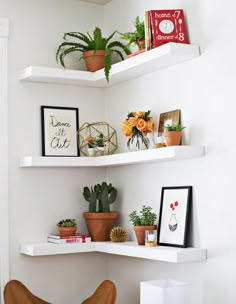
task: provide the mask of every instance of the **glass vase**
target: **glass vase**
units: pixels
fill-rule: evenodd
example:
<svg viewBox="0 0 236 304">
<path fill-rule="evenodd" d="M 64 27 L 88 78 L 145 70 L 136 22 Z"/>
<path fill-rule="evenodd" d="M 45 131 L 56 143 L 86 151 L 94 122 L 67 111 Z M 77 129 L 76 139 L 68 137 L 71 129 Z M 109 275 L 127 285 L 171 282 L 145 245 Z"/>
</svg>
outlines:
<svg viewBox="0 0 236 304">
<path fill-rule="evenodd" d="M 128 149 L 131 151 L 135 151 L 144 150 L 149 148 L 150 142 L 146 134 L 141 132 L 134 132 L 128 140 L 127 145 Z"/>
</svg>

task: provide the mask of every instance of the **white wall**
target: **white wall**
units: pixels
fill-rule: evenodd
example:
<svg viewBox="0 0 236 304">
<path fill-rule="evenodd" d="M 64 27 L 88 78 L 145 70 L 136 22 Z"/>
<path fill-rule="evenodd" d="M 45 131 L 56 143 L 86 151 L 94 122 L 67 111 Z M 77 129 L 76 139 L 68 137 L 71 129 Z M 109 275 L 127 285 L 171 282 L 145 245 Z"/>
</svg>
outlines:
<svg viewBox="0 0 236 304">
<path fill-rule="evenodd" d="M 236 296 L 233 284 L 236 271 L 234 239 L 236 235 L 234 227 L 235 207 L 235 157 L 236 143 L 228 131 L 234 129 L 235 109 L 235 56 L 236 42 L 233 34 L 235 5 L 233 1 L 175 0 L 146 1 L 130 0 L 114 0 L 105 7 L 105 29 L 125 31 L 132 28 L 131 21 L 146 10 L 151 9 L 181 7 L 185 10 L 191 42 L 200 45 L 202 54 L 199 58 L 110 88 L 105 92 L 106 118 L 104 111 L 104 92 L 99 89 L 91 89 L 67 86 L 23 83 L 18 82 L 18 71 L 29 65 L 57 66 L 55 60 L 55 51 L 65 31 L 86 30 L 103 24 L 103 7 L 72 0 L 56 0 L 46 1 L 25 0 L 0 3 L 1 17 L 9 17 L 11 21 L 10 47 L 9 136 L 9 164 L 10 252 L 10 276 L 22 281 L 34 292 L 49 302 L 58 303 L 79 303 L 107 274 L 116 283 L 118 290 L 118 304 L 139 304 L 139 281 L 168 277 L 191 282 L 193 286 L 193 297 L 192 304 L 234 304 Z M 61 217 L 74 216 L 78 219 L 81 232 L 85 229 L 81 214 L 87 207 L 81 195 L 82 187 L 104 179 L 106 174 L 103 170 L 81 169 L 19 169 L 19 156 L 40 154 L 40 114 L 39 109 L 41 104 L 80 107 L 80 124 L 86 121 L 99 120 L 105 118 L 119 131 L 121 122 L 130 110 L 152 109 L 154 119 L 158 119 L 159 113 L 178 108 L 182 110 L 182 120 L 185 127 L 185 144 L 202 144 L 206 146 L 206 154 L 204 158 L 169 163 L 141 165 L 107 169 L 107 178 L 120 189 L 119 210 L 122 216 L 121 224 L 129 227 L 131 238 L 134 238 L 128 218 L 129 212 L 145 203 L 150 204 L 158 213 L 161 187 L 173 185 L 193 185 L 193 212 L 192 235 L 193 245 L 209 249 L 207 263 L 191 263 L 179 265 L 121 257 L 110 257 L 100 254 L 86 254 L 31 258 L 19 254 L 19 241 L 44 241 L 47 233 L 55 229 L 55 224 Z M 120 151 L 125 150 L 126 138 L 119 134 Z"/>
<path fill-rule="evenodd" d="M 200 45 L 201 51 L 201 57 L 193 60 L 113 87 L 106 91 L 107 109 L 107 116 L 113 118 L 111 122 L 116 129 L 120 131 L 120 126 L 128 111 L 145 110 L 151 109 L 154 117 L 158 117 L 159 113 L 176 109 L 181 109 L 183 125 L 186 126 L 184 140 L 186 144 L 202 144 L 206 146 L 206 157 L 197 159 L 159 164 L 150 164 L 108 169 L 108 175 L 122 190 L 122 200 L 120 206 L 120 210 L 123 217 L 122 224 L 129 227 L 131 236 L 134 237 L 128 218 L 128 213 L 144 204 L 149 204 L 159 212 L 161 186 L 193 185 L 193 221 L 191 229 L 193 245 L 208 249 L 208 259 L 206 263 L 191 263 L 179 265 L 119 257 L 109 257 L 109 277 L 117 282 L 119 290 L 118 295 L 118 303 L 138 304 L 139 282 L 152 279 L 169 278 L 191 282 L 193 286 L 192 304 L 219 304 L 224 303 L 231 304 L 235 303 L 236 293 L 233 283 L 236 269 L 235 254 L 235 236 L 234 221 L 236 209 L 235 200 L 235 173 L 236 165 L 235 158 L 236 144 L 229 131 L 234 129 L 235 121 L 235 98 L 236 42 L 233 31 L 234 13 L 236 6 L 233 1 L 206 1 L 202 0 L 174 1 L 159 0 L 161 1 L 114 0 L 105 10 L 105 22 L 107 27 L 118 28 L 123 31 L 132 30 L 132 20 L 138 15 L 142 16 L 145 10 L 165 8 L 176 8 L 181 7 L 185 10 L 191 43 Z M 121 149 L 125 149 L 126 138 L 120 134 L 119 141 Z M 114 9 L 116 14 L 111 14 Z M 122 13 L 126 18 L 121 18 Z"/>
<path fill-rule="evenodd" d="M 77 169 L 25 169 L 19 168 L 19 158 L 28 155 L 41 155 L 40 106 L 45 105 L 73 107 L 79 107 L 80 126 L 87 121 L 104 120 L 103 90 L 69 86 L 65 86 L 30 83 L 23 83 L 18 80 L 20 70 L 31 65 L 58 67 L 55 58 L 56 49 L 61 42 L 65 31 L 91 31 L 96 25 L 103 26 L 103 7 L 72 0 L 54 0 L 46 1 L 24 0 L 22 1 L 7 1 L 1 2 L 0 7 L 1 16 L 10 18 L 9 65 L 9 190 L 10 254 L 10 279 L 18 279 L 28 286 L 32 292 L 52 303 L 80 303 L 106 276 L 106 261 L 104 255 L 94 254 L 68 255 L 33 258 L 21 255 L 19 251 L 19 244 L 23 241 L 32 242 L 45 241 L 48 233 L 56 232 L 56 224 L 61 218 L 75 217 L 78 222 L 79 233 L 87 231 L 81 214 L 89 208 L 82 196 L 82 190 L 85 185 L 91 185 L 104 179 L 106 172 L 102 169 L 95 170 Z"/>
</svg>

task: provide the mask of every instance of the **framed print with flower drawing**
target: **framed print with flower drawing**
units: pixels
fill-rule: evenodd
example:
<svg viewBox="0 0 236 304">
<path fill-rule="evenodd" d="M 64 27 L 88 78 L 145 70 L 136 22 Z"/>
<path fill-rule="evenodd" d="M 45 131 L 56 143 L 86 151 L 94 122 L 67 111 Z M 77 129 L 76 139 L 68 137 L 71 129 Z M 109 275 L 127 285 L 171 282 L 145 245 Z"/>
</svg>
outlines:
<svg viewBox="0 0 236 304">
<path fill-rule="evenodd" d="M 190 206 L 192 201 L 192 186 L 179 186 L 175 187 L 162 187 L 161 198 L 160 214 L 158 226 L 158 244 L 168 246 L 181 247 L 185 248 L 187 245 L 187 236 L 189 221 Z"/>
<path fill-rule="evenodd" d="M 78 143 L 77 137 L 78 125 L 78 108 L 61 107 L 45 106 L 41 106 L 42 138 L 42 156 L 79 156 Z"/>
</svg>

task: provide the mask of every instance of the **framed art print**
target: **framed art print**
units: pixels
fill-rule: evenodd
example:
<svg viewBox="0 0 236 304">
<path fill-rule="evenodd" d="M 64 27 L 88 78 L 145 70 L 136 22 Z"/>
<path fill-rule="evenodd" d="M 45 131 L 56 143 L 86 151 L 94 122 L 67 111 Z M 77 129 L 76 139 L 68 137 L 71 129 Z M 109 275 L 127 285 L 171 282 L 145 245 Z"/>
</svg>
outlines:
<svg viewBox="0 0 236 304">
<path fill-rule="evenodd" d="M 192 186 L 180 186 L 176 187 L 162 187 L 161 198 L 160 214 L 158 226 L 158 244 L 161 245 L 179 247 L 183 247 L 183 248 L 187 246 L 187 236 L 189 220 L 189 215 L 190 205 L 192 201 Z"/>
<path fill-rule="evenodd" d="M 78 143 L 77 134 L 79 122 L 78 121 L 78 108 L 60 107 L 45 106 L 41 106 L 41 114 L 42 136 L 42 156 L 79 156 Z"/>
</svg>

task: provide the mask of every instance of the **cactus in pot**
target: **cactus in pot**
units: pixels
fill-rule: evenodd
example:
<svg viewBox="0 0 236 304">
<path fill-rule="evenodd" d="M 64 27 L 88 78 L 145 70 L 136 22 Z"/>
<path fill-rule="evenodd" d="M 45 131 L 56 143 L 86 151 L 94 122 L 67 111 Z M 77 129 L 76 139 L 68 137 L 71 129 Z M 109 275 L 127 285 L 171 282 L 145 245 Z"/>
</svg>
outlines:
<svg viewBox="0 0 236 304">
<path fill-rule="evenodd" d="M 93 187 L 92 185 L 90 190 L 89 187 L 84 187 L 83 195 L 85 199 L 85 200 L 89 202 L 89 212 L 110 212 L 110 204 L 114 203 L 117 197 L 117 190 L 113 187 L 111 183 L 109 185 L 105 182 L 101 183 L 103 184 L 98 184 Z"/>
<path fill-rule="evenodd" d="M 101 184 L 96 184 L 95 186 L 87 187 L 87 186 L 83 188 L 83 195 L 85 199 L 89 204 L 89 212 L 84 212 L 83 215 L 86 221 L 89 234 L 91 235 L 93 241 L 109 241 L 109 236 L 111 229 L 115 226 L 115 222 L 118 215 L 117 212 L 110 210 L 110 205 L 116 201 L 117 195 L 117 189 L 114 188 L 111 183 L 102 182 Z"/>
</svg>

